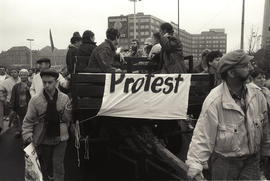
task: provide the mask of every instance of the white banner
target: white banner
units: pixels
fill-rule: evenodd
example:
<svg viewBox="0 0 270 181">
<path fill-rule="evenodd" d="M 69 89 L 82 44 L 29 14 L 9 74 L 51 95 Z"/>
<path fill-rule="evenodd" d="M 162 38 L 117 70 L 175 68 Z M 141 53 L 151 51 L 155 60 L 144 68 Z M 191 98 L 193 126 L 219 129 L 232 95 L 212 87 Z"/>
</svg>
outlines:
<svg viewBox="0 0 270 181">
<path fill-rule="evenodd" d="M 102 105 L 98 115 L 102 116 L 123 117 L 135 118 L 156 119 L 186 119 L 187 115 L 188 102 L 191 79 L 191 74 L 155 74 L 151 75 L 147 74 L 106 74 L 105 86 Z"/>
</svg>

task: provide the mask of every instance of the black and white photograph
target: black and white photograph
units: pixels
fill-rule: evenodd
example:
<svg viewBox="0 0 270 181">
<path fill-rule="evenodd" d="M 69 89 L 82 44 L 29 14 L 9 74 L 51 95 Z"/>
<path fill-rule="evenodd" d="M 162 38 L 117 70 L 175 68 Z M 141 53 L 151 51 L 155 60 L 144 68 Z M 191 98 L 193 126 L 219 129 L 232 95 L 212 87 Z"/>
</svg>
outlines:
<svg viewBox="0 0 270 181">
<path fill-rule="evenodd" d="M 0 0 L 0 181 L 155 181 L 254 180 L 265 181 L 270 180 L 270 0 L 75 0 Z"/>
</svg>

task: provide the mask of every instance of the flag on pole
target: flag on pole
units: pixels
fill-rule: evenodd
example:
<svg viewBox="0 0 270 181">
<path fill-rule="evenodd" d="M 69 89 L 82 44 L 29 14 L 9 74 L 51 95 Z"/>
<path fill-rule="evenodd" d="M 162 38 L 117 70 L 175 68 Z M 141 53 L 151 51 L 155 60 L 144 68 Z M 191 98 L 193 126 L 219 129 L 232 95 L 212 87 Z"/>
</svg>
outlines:
<svg viewBox="0 0 270 181">
<path fill-rule="evenodd" d="M 51 49 L 53 53 L 54 50 L 54 45 L 52 36 L 51 29 L 49 31 L 50 37 Z"/>
</svg>

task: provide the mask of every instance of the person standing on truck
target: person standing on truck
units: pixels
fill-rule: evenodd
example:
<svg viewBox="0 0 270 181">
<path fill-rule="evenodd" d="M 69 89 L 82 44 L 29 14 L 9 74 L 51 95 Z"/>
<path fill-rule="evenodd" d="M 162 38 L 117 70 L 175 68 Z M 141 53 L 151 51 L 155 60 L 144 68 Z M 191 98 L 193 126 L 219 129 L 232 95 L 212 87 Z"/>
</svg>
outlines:
<svg viewBox="0 0 270 181">
<path fill-rule="evenodd" d="M 95 40 L 95 35 L 92 31 L 88 30 L 87 30 L 83 33 L 82 38 L 82 43 L 79 47 L 78 54 L 78 56 L 88 56 L 90 57 L 93 51 L 97 46 Z"/>
<path fill-rule="evenodd" d="M 69 45 L 68 50 L 66 56 L 66 62 L 67 66 L 68 74 L 72 74 L 74 71 L 74 66 L 76 62 L 76 57 L 74 57 L 78 55 L 78 49 L 81 44 L 82 40 L 81 36 L 80 36 L 79 32 L 75 32 L 74 31 L 73 36 L 70 41 L 71 44 Z"/>
<path fill-rule="evenodd" d="M 207 55 L 211 52 L 209 49 L 206 49 L 202 51 L 201 55 L 201 59 L 198 65 L 196 66 L 195 67 L 193 72 L 196 73 L 207 73 L 208 71 L 208 64 L 206 59 Z"/>
<path fill-rule="evenodd" d="M 50 59 L 46 58 L 42 58 L 37 61 L 37 64 L 39 64 L 40 72 L 35 75 L 34 76 L 32 82 L 32 86 L 31 84 L 30 91 L 31 97 L 40 93 L 43 89 L 43 85 L 42 80 L 40 75 L 42 71 L 48 70 L 51 66 L 51 62 Z M 62 86 L 64 88 L 68 88 L 69 83 L 68 82 L 60 73 L 59 76 L 57 80 L 58 84 L 57 87 L 60 86 Z"/>
<path fill-rule="evenodd" d="M 187 174 L 189 178 L 193 178 L 202 173 L 203 166 L 210 158 L 210 167 L 211 175 L 213 180 L 260 180 L 260 156 L 266 157 L 270 155 L 270 141 L 267 102 L 261 91 L 245 83 L 249 76 L 251 68 L 250 61 L 253 57 L 248 55 L 242 50 L 236 50 L 224 55 L 220 60 L 218 66 L 218 71 L 221 75 L 223 82 L 218 86 L 212 90 L 206 98 L 203 104 L 201 113 L 196 125 L 190 145 L 187 157 L 188 172 Z"/>
<path fill-rule="evenodd" d="M 126 56 L 133 57 L 142 57 L 143 55 L 143 50 L 141 49 L 140 48 L 139 40 L 135 39 L 133 39 L 130 44 L 129 50 Z"/>
<path fill-rule="evenodd" d="M 187 72 L 187 68 L 185 66 L 183 54 L 182 45 L 181 41 L 173 35 L 174 33 L 172 25 L 168 23 L 162 23 L 160 27 L 160 31 L 161 37 L 160 41 L 161 49 L 161 66 L 160 64 L 161 69 L 161 73 L 169 74 L 170 73 L 185 73 Z"/>
<path fill-rule="evenodd" d="M 69 137 L 68 128 L 70 123 L 72 119 L 70 105 L 70 101 L 67 95 L 57 90 L 57 85 L 59 73 L 52 69 L 48 69 L 41 72 L 40 74 L 44 87 L 41 92 L 37 95 L 32 97 L 28 105 L 28 109 L 25 117 L 23 121 L 22 134 L 25 147 L 32 142 L 36 148 L 39 158 L 41 166 L 42 173 L 45 180 L 64 181 L 64 160 L 67 143 Z"/>
<path fill-rule="evenodd" d="M 116 51 L 117 47 L 119 43 L 119 38 L 120 36 L 119 31 L 113 28 L 108 28 L 106 32 L 106 35 L 107 39 L 94 50 L 90 58 L 87 69 L 88 72 L 111 73 L 110 72 L 122 71 L 121 70 L 116 68 L 118 66 L 119 62 L 116 61 L 116 56 L 117 58 Z"/>
</svg>

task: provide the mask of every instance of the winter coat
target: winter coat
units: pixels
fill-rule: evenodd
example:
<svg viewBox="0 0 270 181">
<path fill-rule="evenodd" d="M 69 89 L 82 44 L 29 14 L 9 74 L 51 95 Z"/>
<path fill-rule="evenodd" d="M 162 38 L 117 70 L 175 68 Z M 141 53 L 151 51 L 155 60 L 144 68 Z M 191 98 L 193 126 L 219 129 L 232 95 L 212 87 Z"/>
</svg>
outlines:
<svg viewBox="0 0 270 181">
<path fill-rule="evenodd" d="M 84 40 L 83 41 L 78 50 L 78 56 L 88 56 L 90 57 L 94 49 L 97 47 L 95 42 Z"/>
<path fill-rule="evenodd" d="M 71 44 L 70 46 L 69 44 L 67 55 L 66 53 L 66 58 L 67 70 L 69 74 L 73 73 L 74 71 L 74 65 L 76 62 L 76 58 L 74 57 L 78 55 L 78 48 Z"/>
<path fill-rule="evenodd" d="M 25 87 L 25 90 L 21 90 L 23 89 L 23 83 L 21 82 L 19 83 L 18 83 L 13 87 L 10 101 L 10 107 L 13 111 L 17 112 L 20 107 L 20 96 L 21 94 L 25 94 L 26 98 L 25 100 L 26 104 L 26 106 L 27 106 L 31 98 L 30 91 L 29 91 L 31 84 L 31 82 L 27 82 L 26 84 L 28 85 Z"/>
<path fill-rule="evenodd" d="M 42 90 L 38 95 L 37 95 L 31 98 L 31 99 L 28 105 L 28 109 L 24 119 L 23 122 L 22 128 L 22 132 L 23 140 L 27 140 L 29 137 L 33 139 L 33 142 L 36 146 L 43 142 L 45 137 L 44 132 L 46 132 L 46 125 L 44 117 L 46 113 L 47 107 L 47 102 Z M 72 119 L 71 110 L 67 108 L 70 107 L 70 101 L 67 95 L 59 91 L 58 92 L 58 96 L 56 104 L 57 110 L 59 114 L 60 118 L 60 137 L 58 137 L 52 142 L 57 141 L 64 141 L 68 140 L 69 136 L 67 127 L 68 127 Z"/>
<path fill-rule="evenodd" d="M 160 44 L 162 48 L 161 51 L 161 66 L 160 64 L 161 69 L 161 73 L 186 73 L 187 71 L 186 67 L 185 67 L 183 54 L 182 49 L 182 44 L 180 40 L 173 36 L 170 36 L 166 37 L 161 37 Z"/>
<path fill-rule="evenodd" d="M 103 73 L 114 72 L 115 68 L 114 67 L 115 61 L 115 57 L 116 55 L 115 50 L 116 50 L 114 46 L 110 40 L 106 40 L 96 48 L 93 52 L 90 58 L 88 65 L 87 71 L 90 72 L 98 72 Z"/>
</svg>

